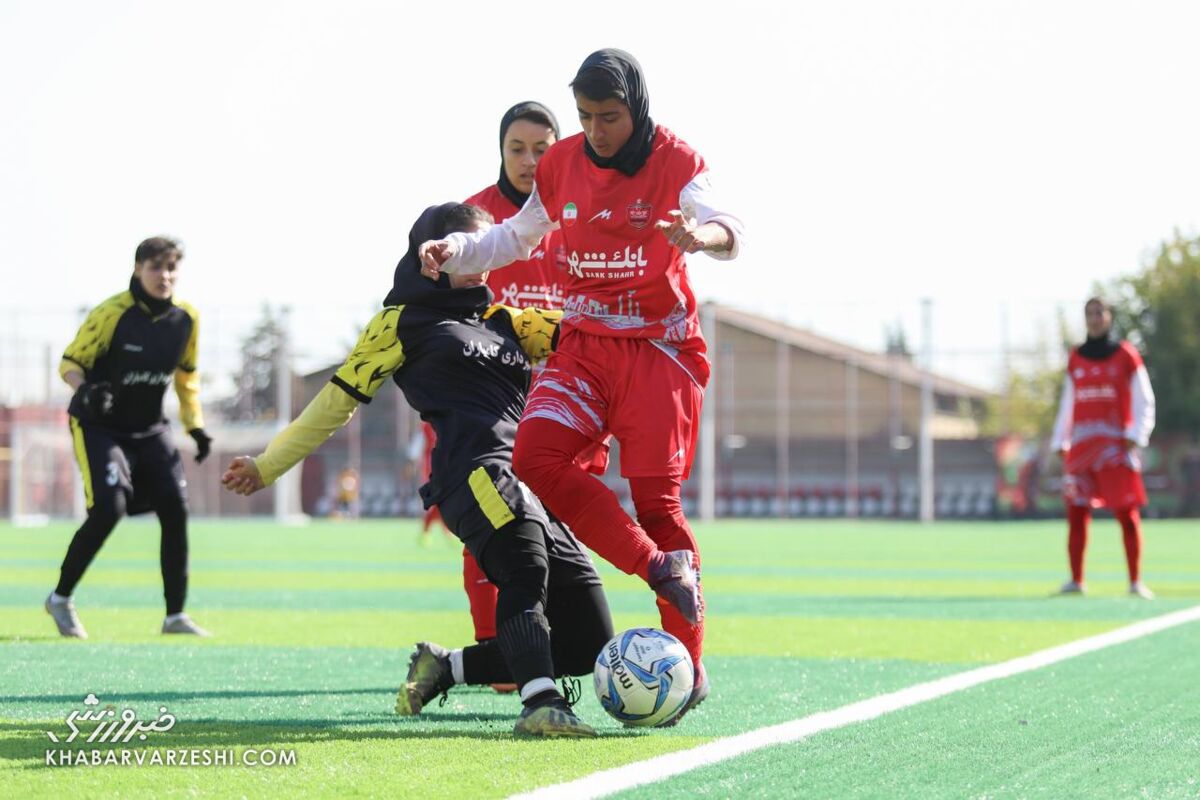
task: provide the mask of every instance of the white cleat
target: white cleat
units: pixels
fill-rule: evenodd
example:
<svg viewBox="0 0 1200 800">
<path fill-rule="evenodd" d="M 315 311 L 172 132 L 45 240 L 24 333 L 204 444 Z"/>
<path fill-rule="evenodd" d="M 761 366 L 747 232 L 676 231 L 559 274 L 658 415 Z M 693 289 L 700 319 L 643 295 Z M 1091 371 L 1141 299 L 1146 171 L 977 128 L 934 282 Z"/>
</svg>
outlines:
<svg viewBox="0 0 1200 800">
<path fill-rule="evenodd" d="M 180 614 L 169 616 L 164 619 L 161 632 L 164 634 L 178 634 L 193 635 L 203 637 L 207 637 L 212 636 L 210 632 L 196 624 L 185 612 Z"/>
<path fill-rule="evenodd" d="M 46 600 L 44 606 L 46 611 L 54 620 L 59 632 L 63 637 L 87 639 L 88 635 L 77 615 L 72 598 L 68 597 L 57 601 L 52 593 Z"/>
<path fill-rule="evenodd" d="M 1141 580 L 1130 583 L 1129 592 L 1130 595 L 1149 600 L 1154 599 L 1155 595 Z"/>
<path fill-rule="evenodd" d="M 1086 594 L 1086 588 L 1085 584 L 1081 582 L 1077 582 L 1072 579 L 1063 583 L 1059 590 L 1059 594 L 1067 595 L 1070 594 L 1077 594 L 1081 595 Z"/>
</svg>

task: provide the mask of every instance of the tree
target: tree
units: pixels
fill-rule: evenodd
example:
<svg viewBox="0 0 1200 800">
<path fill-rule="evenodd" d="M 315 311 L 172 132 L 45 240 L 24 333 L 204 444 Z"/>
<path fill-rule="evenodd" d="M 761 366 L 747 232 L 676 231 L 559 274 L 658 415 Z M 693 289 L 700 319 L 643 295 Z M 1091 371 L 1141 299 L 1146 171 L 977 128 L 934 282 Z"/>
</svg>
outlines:
<svg viewBox="0 0 1200 800">
<path fill-rule="evenodd" d="M 269 421 L 277 418 L 277 382 L 279 361 L 283 356 L 286 331 L 286 309 L 273 309 L 264 303 L 261 318 L 241 345 L 242 369 L 234 375 L 235 394 L 224 403 L 225 417 L 231 421 L 248 422 Z"/>
<path fill-rule="evenodd" d="M 1171 239 L 1162 243 L 1152 259 L 1148 259 L 1139 273 L 1113 282 L 1108 293 L 1114 308 L 1114 327 L 1139 348 L 1145 357 L 1157 401 L 1157 432 L 1183 434 L 1200 442 L 1200 237 L 1186 238 L 1177 230 Z"/>
<path fill-rule="evenodd" d="M 885 354 L 890 355 L 899 355 L 909 362 L 913 361 L 913 353 L 908 344 L 906 333 L 901 322 L 897 320 L 893 325 L 885 325 L 884 331 L 885 341 Z"/>
<path fill-rule="evenodd" d="M 1060 309 L 1057 322 L 1057 335 L 1053 341 L 1042 332 L 1035 346 L 1025 354 L 1030 360 L 1024 369 L 1015 369 L 1010 371 L 1000 392 L 987 400 L 981 431 L 986 437 L 1013 434 L 1032 439 L 1047 439 L 1052 431 L 1065 378 L 1066 355 L 1070 348 L 1070 336 L 1065 319 Z"/>
</svg>

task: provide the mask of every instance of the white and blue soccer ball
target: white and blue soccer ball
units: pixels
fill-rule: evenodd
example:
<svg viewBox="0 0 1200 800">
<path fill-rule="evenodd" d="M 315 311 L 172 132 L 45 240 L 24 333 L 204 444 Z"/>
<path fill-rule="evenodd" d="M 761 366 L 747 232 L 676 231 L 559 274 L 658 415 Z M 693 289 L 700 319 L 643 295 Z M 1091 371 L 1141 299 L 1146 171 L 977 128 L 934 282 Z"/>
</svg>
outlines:
<svg viewBox="0 0 1200 800">
<path fill-rule="evenodd" d="M 688 651 L 678 639 L 666 632 L 650 628 L 634 628 L 618 634 L 608 641 L 597 657 L 594 673 L 595 692 L 602 706 L 613 717 L 629 726 L 654 726 L 667 722 L 680 712 L 691 694 L 694 682 L 694 667 Z"/>
</svg>

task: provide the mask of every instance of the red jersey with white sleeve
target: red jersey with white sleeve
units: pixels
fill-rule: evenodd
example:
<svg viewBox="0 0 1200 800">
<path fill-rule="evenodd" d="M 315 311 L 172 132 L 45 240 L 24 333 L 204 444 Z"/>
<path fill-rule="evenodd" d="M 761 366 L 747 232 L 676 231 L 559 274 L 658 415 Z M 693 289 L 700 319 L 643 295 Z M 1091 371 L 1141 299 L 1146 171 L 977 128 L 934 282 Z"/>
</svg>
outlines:
<svg viewBox="0 0 1200 800">
<path fill-rule="evenodd" d="M 565 140 L 562 147 L 549 150 L 539 164 L 536 179 L 540 200 L 550 219 L 560 223 L 567 263 L 568 289 L 563 324 L 598 335 L 662 340 L 685 349 L 702 351 L 695 299 L 686 274 L 685 256 L 654 228 L 654 222 L 680 206 L 680 192 L 706 170 L 702 157 L 660 125 L 651 154 L 643 167 L 633 176 L 596 166 L 585 154 L 582 133 Z"/>
<path fill-rule="evenodd" d="M 1131 441 L 1142 447 L 1147 446 L 1155 421 L 1155 400 L 1146 369 L 1138 351 L 1129 342 L 1121 342 L 1110 355 L 1100 360 L 1082 356 L 1077 348 L 1071 352 L 1051 445 L 1056 450 L 1066 450 L 1064 490 L 1070 502 L 1080 505 L 1107 506 L 1116 509 L 1145 504 L 1145 494 L 1140 477 L 1140 462 L 1135 451 L 1126 449 L 1125 441 Z"/>
<path fill-rule="evenodd" d="M 566 256 L 559 231 L 553 230 L 546 234 L 529 259 L 515 261 L 501 270 L 492 270 L 486 282 L 495 295 L 495 302 L 519 308 L 537 307 L 560 310 L 563 306 Z M 497 224 L 517 214 L 520 209 L 493 184 L 465 201 L 489 211 Z M 608 462 L 608 445 L 599 441 L 595 448 L 580 455 L 578 460 L 581 467 L 596 474 L 605 474 Z M 534 366 L 535 375 L 540 374 L 543 364 Z"/>
<path fill-rule="evenodd" d="M 518 308 L 536 307 L 556 310 L 563 308 L 564 290 L 563 281 L 566 255 L 557 233 L 551 232 L 546 234 L 528 258 L 513 262 L 502 271 L 493 271 L 486 282 L 494 293 L 495 302 Z M 500 223 L 516 214 L 520 209 L 500 191 L 497 185 L 493 184 L 464 201 L 489 211 L 496 223 Z"/>
<path fill-rule="evenodd" d="M 692 148 L 660 124 L 647 162 L 632 176 L 596 166 L 585 153 L 583 133 L 561 140 L 548 149 L 538 164 L 534 192 L 519 213 L 482 234 L 449 234 L 457 252 L 441 267 L 448 273 L 471 273 L 501 266 L 531 253 L 547 231 L 559 229 L 566 256 L 566 294 L 562 327 L 564 340 L 572 329 L 605 337 L 651 339 L 685 354 L 697 356 L 702 373 L 695 376 L 703 385 L 708 376 L 695 298 L 687 276 L 684 254 L 655 229 L 654 223 L 676 208 L 700 224 L 719 222 L 734 235 L 730 251 L 706 253 L 711 257 L 726 261 L 737 256 L 744 233 L 740 219 L 716 207 L 704 160 Z"/>
</svg>

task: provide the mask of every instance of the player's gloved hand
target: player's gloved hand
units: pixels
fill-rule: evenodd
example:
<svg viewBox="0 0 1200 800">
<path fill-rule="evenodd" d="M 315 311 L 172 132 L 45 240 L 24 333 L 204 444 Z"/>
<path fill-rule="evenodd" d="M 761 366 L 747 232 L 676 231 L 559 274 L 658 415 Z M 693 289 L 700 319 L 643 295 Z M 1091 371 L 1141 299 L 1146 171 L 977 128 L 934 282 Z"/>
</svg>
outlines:
<svg viewBox="0 0 1200 800">
<path fill-rule="evenodd" d="M 111 386 L 108 382 L 88 383 L 84 382 L 77 388 L 76 395 L 79 401 L 79 406 L 85 418 L 93 420 L 98 420 L 111 414 L 113 408 L 114 396 Z"/>
<path fill-rule="evenodd" d="M 187 432 L 195 442 L 197 447 L 197 453 L 194 460 L 198 463 L 202 463 L 210 453 L 213 439 L 201 428 L 196 428 Z"/>
</svg>

